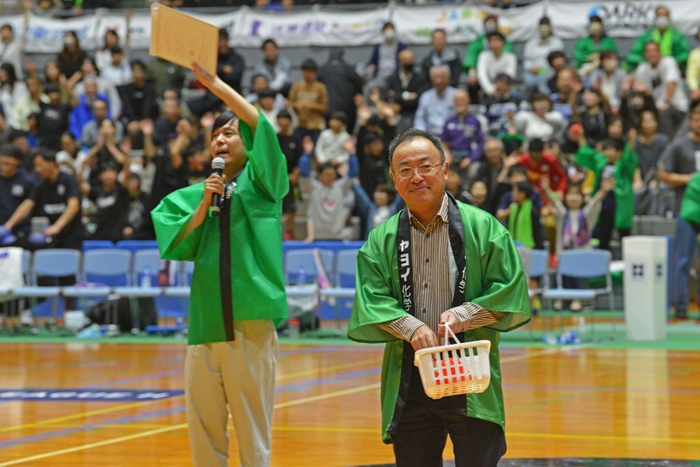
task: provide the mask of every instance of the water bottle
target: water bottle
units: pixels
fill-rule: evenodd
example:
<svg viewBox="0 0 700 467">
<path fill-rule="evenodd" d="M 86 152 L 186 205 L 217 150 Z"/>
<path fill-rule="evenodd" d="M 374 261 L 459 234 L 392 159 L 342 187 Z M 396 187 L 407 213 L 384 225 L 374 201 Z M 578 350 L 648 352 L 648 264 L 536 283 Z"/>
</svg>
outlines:
<svg viewBox="0 0 700 467">
<path fill-rule="evenodd" d="M 300 320 L 297 318 L 291 318 L 293 319 L 289 319 L 289 331 L 288 335 L 290 339 L 298 339 L 300 336 Z"/>
<path fill-rule="evenodd" d="M 306 276 L 305 268 L 301 264 L 298 269 L 296 285 L 300 286 L 305 284 Z"/>
<path fill-rule="evenodd" d="M 143 270 L 141 275 L 140 286 L 143 288 L 150 288 L 151 286 L 151 274 L 150 269 L 147 265 Z"/>
</svg>

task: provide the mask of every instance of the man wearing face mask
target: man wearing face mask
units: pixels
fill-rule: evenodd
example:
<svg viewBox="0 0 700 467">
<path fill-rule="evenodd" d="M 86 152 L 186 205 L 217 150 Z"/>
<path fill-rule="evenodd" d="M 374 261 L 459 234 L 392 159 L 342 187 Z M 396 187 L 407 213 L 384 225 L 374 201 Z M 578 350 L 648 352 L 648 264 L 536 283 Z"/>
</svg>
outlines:
<svg viewBox="0 0 700 467">
<path fill-rule="evenodd" d="M 405 44 L 398 41 L 394 24 L 390 22 L 386 22 L 383 26 L 382 31 L 383 42 L 374 46 L 366 71 L 366 76 L 379 84 L 384 85 L 387 78 L 397 70 L 398 58 L 399 53 L 406 48 Z"/>
<path fill-rule="evenodd" d="M 689 47 L 685 36 L 680 32 L 671 26 L 670 11 L 668 7 L 660 6 L 655 9 L 655 16 L 654 27 L 643 34 L 636 40 L 627 57 L 627 62 L 632 69 L 636 68 L 641 62 L 645 61 L 644 52 L 644 48 L 647 43 L 653 42 L 659 45 L 660 52 L 662 57 L 672 56 L 676 61 L 680 69 L 684 71 L 689 53 Z"/>
<path fill-rule="evenodd" d="M 534 38 L 527 41 L 524 50 L 524 60 L 526 93 L 529 95 L 537 91 L 544 93 L 549 93 L 547 84 L 551 71 L 547 59 L 550 53 L 554 51 L 564 51 L 564 45 L 561 39 L 553 35 L 551 29 L 551 23 L 549 18 L 545 16 L 540 19 L 539 26 L 539 37 Z"/>
<path fill-rule="evenodd" d="M 612 51 L 617 53 L 617 48 L 615 40 L 605 34 L 603 23 L 601 18 L 595 14 L 589 17 L 589 29 L 590 35 L 579 39 L 576 43 L 574 53 L 574 58 L 577 69 L 581 69 L 587 75 L 597 69 L 601 61 L 600 53 L 604 51 Z"/>
<path fill-rule="evenodd" d="M 420 95 L 430 88 L 430 82 L 420 73 L 416 73 L 414 69 L 415 67 L 414 54 L 410 49 L 406 49 L 398 54 L 399 68 L 387 80 L 387 94 L 389 98 L 394 100 L 400 107 L 400 117 L 397 127 L 397 132 L 401 132 L 411 127 L 413 122 L 413 118 L 417 109 Z"/>
</svg>

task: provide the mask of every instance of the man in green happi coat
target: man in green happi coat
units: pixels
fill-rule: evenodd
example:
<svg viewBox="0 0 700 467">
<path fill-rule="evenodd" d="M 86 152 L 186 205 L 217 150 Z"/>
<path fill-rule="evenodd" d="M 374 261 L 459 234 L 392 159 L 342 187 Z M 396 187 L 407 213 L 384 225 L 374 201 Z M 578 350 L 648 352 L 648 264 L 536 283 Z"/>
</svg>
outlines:
<svg viewBox="0 0 700 467">
<path fill-rule="evenodd" d="M 498 348 L 499 334 L 522 326 L 531 319 L 525 274 L 515 246 L 507 230 L 490 214 L 457 201 L 444 191 L 449 167 L 438 137 L 412 128 L 396 138 L 389 148 L 390 175 L 407 207 L 371 232 L 367 242 L 358 252 L 356 296 L 349 327 L 349 338 L 360 342 L 386 343 L 382 373 L 383 441 L 393 443 L 397 467 L 436 467 L 442 465 L 442 454 L 448 433 L 453 441 L 456 466 L 496 466 L 505 451 L 505 419 Z M 447 325 L 464 341 L 487 339 L 491 342 L 490 362 L 491 383 L 483 393 L 432 400 L 426 396 L 413 357 L 416 350 L 437 346 L 439 337 L 445 334 Z"/>
<path fill-rule="evenodd" d="M 190 441 L 194 465 L 203 467 L 226 466 L 228 458 L 227 424 L 229 410 L 236 430 L 241 465 L 248 467 L 267 467 L 270 461 L 270 436 L 275 390 L 275 366 L 278 350 L 276 324 L 288 315 L 282 268 L 281 227 L 281 202 L 288 189 L 287 166 L 272 125 L 239 94 L 194 63 L 193 70 L 196 78 L 233 110 L 224 112 L 216 118 L 212 131 L 211 154 L 224 160 L 223 177 L 214 173 L 204 182 L 177 191 L 164 198 L 152 213 L 162 259 L 191 261 L 195 263 L 190 296 L 188 346 L 185 364 L 185 393 Z M 219 216 L 211 210 L 213 193 L 222 197 Z"/>
</svg>

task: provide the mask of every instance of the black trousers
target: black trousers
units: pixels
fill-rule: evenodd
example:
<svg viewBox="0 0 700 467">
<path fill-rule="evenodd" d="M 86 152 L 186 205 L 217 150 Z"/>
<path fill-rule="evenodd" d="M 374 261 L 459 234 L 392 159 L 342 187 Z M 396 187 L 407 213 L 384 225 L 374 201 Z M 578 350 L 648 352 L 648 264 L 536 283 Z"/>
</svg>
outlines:
<svg viewBox="0 0 700 467">
<path fill-rule="evenodd" d="M 452 396 L 437 400 L 429 399 L 423 391 L 420 378 L 417 374 L 412 374 L 408 397 L 397 425 L 391 432 L 397 467 L 442 467 L 443 463 L 442 455 L 448 434 L 453 444 L 456 467 L 496 467 L 499 461 L 506 451 L 505 435 L 500 425 L 466 415 L 465 396 Z"/>
<path fill-rule="evenodd" d="M 599 249 L 610 250 L 610 242 L 612 238 L 612 234 L 614 229 L 615 219 L 615 211 L 601 211 L 599 218 L 598 227 Z M 618 229 L 620 240 L 626 236 L 631 235 L 631 229 Z"/>
</svg>

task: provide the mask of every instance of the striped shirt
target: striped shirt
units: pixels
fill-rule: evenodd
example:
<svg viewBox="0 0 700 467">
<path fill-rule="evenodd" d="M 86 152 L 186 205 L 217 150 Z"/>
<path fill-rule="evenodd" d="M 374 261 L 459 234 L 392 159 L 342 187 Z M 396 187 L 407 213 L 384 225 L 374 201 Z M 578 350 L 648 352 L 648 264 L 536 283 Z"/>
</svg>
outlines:
<svg viewBox="0 0 700 467">
<path fill-rule="evenodd" d="M 437 333 L 441 314 L 446 311 L 452 312 L 456 317 L 459 324 L 453 331 L 457 333 L 493 324 L 506 317 L 506 313 L 492 312 L 470 302 L 451 308 L 456 278 L 458 273 L 451 248 L 449 237 L 448 208 L 449 197 L 445 195 L 440 210 L 432 221 L 426 227 L 409 211 L 411 229 L 412 261 L 414 266 L 412 274 L 415 293 L 415 316 L 407 315 L 392 321 L 376 324 L 382 329 L 399 338 L 410 342 L 415 330 L 426 324 L 433 332 Z M 467 280 L 469 280 L 469 270 L 467 266 Z"/>
</svg>

